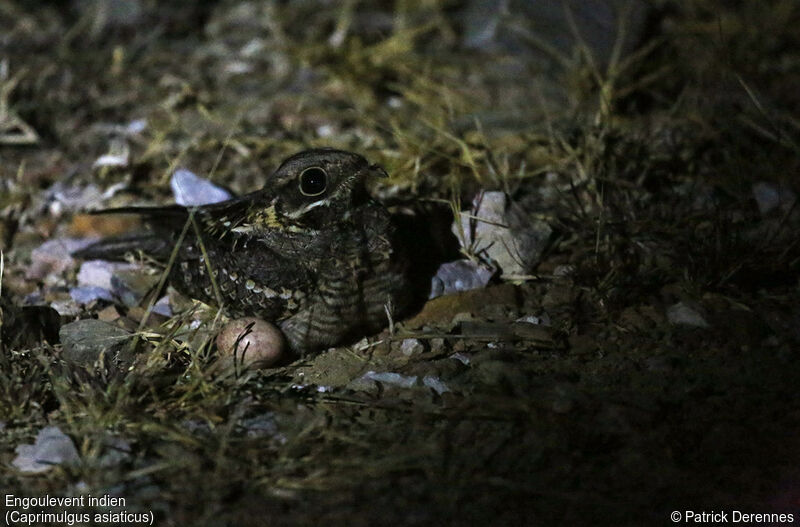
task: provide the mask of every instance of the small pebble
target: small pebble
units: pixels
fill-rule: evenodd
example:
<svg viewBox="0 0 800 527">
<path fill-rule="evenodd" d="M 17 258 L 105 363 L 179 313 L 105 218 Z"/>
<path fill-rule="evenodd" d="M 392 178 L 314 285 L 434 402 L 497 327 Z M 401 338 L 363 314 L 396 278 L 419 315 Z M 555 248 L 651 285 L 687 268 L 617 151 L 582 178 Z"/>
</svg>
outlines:
<svg viewBox="0 0 800 527">
<path fill-rule="evenodd" d="M 405 356 L 409 356 L 421 353 L 424 351 L 424 346 L 422 342 L 418 339 L 413 338 L 403 339 L 401 346 L 401 351 Z"/>
<path fill-rule="evenodd" d="M 530 315 L 519 318 L 514 322 L 518 323 L 524 323 L 536 325 L 551 326 L 551 321 L 549 316 L 546 312 L 539 316 Z"/>
<path fill-rule="evenodd" d="M 72 258 L 71 253 L 86 247 L 94 241 L 90 239 L 60 238 L 45 242 L 31 252 L 31 263 L 26 272 L 26 279 L 31 280 L 37 280 L 48 277 L 59 275 L 74 265 L 76 261 Z"/>
<path fill-rule="evenodd" d="M 152 312 L 166 317 L 173 317 L 173 312 L 169 302 L 169 296 L 165 295 L 156 302 L 153 307 Z"/>
<path fill-rule="evenodd" d="M 429 294 L 429 298 L 433 298 L 444 295 L 486 287 L 494 274 L 494 270 L 490 269 L 476 262 L 466 259 L 443 263 L 437 271 L 431 282 L 431 290 Z"/>
<path fill-rule="evenodd" d="M 140 134 L 146 130 L 147 126 L 147 119 L 136 119 L 128 123 L 126 127 L 126 132 L 131 135 L 136 135 Z"/>
<path fill-rule="evenodd" d="M 382 372 L 368 371 L 361 377 L 364 380 L 379 382 L 384 384 L 406 388 L 414 387 L 417 383 L 417 376 L 408 376 L 393 372 Z"/>
<path fill-rule="evenodd" d="M 460 352 L 456 352 L 450 356 L 450 358 L 458 361 L 465 365 L 469 365 L 471 361 L 470 357 Z"/>
<path fill-rule="evenodd" d="M 438 377 L 434 376 L 423 376 L 423 385 L 434 390 L 440 395 L 443 393 L 450 391 L 449 387 Z"/>
<path fill-rule="evenodd" d="M 105 154 L 97 158 L 93 164 L 93 168 L 108 167 L 124 167 L 128 166 L 130 157 L 130 149 L 127 143 L 120 139 L 113 139 L 109 146 L 109 151 Z"/>
<path fill-rule="evenodd" d="M 670 323 L 674 325 L 681 325 L 705 328 L 710 326 L 699 312 L 683 302 L 679 302 L 669 307 L 667 311 L 667 317 Z"/>
<path fill-rule="evenodd" d="M 217 337 L 216 342 L 221 356 L 234 358 L 237 363 L 258 368 L 265 368 L 273 365 L 283 357 L 286 346 L 285 337 L 278 327 L 271 323 L 255 317 L 244 317 L 230 322 L 224 326 Z"/>
</svg>

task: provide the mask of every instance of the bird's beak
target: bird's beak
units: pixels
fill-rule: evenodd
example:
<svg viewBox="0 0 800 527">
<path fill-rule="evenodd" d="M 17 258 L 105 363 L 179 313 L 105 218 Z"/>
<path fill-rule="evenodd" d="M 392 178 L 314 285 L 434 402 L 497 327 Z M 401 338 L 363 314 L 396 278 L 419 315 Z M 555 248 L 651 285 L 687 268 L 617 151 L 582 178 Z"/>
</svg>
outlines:
<svg viewBox="0 0 800 527">
<path fill-rule="evenodd" d="M 388 173 L 381 166 L 376 164 L 369 165 L 369 175 L 376 177 L 382 178 L 384 179 L 389 177 Z"/>
</svg>

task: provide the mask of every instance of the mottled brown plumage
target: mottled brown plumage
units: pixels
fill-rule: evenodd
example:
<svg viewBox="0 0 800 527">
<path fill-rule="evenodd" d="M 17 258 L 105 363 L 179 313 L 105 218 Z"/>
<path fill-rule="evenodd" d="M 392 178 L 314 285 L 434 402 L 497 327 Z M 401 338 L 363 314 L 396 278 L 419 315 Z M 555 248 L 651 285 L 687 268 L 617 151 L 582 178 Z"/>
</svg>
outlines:
<svg viewBox="0 0 800 527">
<path fill-rule="evenodd" d="M 302 152 L 289 158 L 269 177 L 263 189 L 228 201 L 192 208 L 180 206 L 114 209 L 100 213 L 138 213 L 146 217 L 150 232 L 102 241 L 76 254 L 85 258 L 119 259 L 127 252 L 140 251 L 166 264 L 176 246 L 177 254 L 168 276 L 173 286 L 184 294 L 222 307 L 233 316 L 254 315 L 279 323 L 294 351 L 311 351 L 376 331 L 388 323 L 387 306 L 395 316 L 404 313 L 414 300 L 404 243 L 397 242 L 398 233 L 386 208 L 368 197 L 363 181 L 370 176 L 385 176 L 385 172 L 356 154 L 337 150 L 319 149 Z"/>
</svg>

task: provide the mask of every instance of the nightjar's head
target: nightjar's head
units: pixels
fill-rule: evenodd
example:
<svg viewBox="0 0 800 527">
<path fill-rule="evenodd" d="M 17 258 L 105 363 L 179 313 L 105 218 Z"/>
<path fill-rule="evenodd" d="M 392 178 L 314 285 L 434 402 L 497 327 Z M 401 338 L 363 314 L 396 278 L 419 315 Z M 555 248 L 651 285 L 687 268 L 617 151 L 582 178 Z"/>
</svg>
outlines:
<svg viewBox="0 0 800 527">
<path fill-rule="evenodd" d="M 365 188 L 365 179 L 371 176 L 386 177 L 385 171 L 376 165 L 372 165 L 363 157 L 354 153 L 331 149 L 314 149 L 301 152 L 287 159 L 269 178 L 263 191 L 269 202 L 266 219 L 286 227 L 318 229 L 346 218 L 349 211 L 366 202 L 369 198 Z"/>
</svg>

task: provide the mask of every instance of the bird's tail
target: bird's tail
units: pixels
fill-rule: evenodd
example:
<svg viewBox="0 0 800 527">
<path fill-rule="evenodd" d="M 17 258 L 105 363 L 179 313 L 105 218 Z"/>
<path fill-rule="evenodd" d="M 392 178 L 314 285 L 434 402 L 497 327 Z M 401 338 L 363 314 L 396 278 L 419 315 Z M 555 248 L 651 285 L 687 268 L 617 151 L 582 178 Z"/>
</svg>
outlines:
<svg viewBox="0 0 800 527">
<path fill-rule="evenodd" d="M 125 260 L 127 254 L 135 254 L 139 251 L 159 261 L 166 261 L 169 257 L 174 246 L 172 234 L 175 229 L 179 231 L 188 216 L 187 210 L 179 205 L 157 207 L 127 207 L 94 211 L 89 213 L 93 215 L 133 214 L 141 216 L 152 228 L 151 230 L 106 238 L 73 253 L 74 257 L 85 259 Z"/>
<path fill-rule="evenodd" d="M 127 254 L 137 254 L 139 251 L 159 261 L 167 261 L 174 246 L 168 240 L 153 233 L 145 233 L 106 238 L 101 240 L 73 253 L 73 257 L 84 259 L 99 259 L 117 261 L 125 260 Z"/>
</svg>

